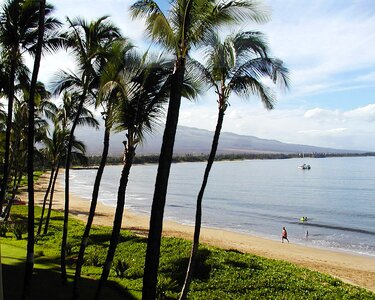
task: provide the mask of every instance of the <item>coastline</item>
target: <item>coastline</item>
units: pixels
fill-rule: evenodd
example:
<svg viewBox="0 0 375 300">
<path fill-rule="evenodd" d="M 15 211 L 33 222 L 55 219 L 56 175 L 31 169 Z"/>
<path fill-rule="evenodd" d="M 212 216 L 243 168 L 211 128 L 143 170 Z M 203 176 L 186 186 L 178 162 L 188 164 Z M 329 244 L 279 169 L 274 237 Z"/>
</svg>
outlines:
<svg viewBox="0 0 375 300">
<path fill-rule="evenodd" d="M 366 288 L 375 292 L 375 259 L 371 257 L 358 255 L 342 252 L 337 252 L 332 250 L 310 247 L 291 243 L 289 244 L 254 236 L 242 233 L 238 233 L 220 229 L 208 228 L 202 228 L 201 233 L 201 243 L 226 249 L 235 249 L 242 252 L 249 253 L 272 259 L 284 260 L 309 269 L 332 275 L 346 282 Z M 140 234 L 146 235 L 148 230 L 149 222 L 149 217 L 129 210 L 125 209 L 122 227 Z M 163 236 L 169 236 L 178 237 L 191 240 L 193 235 L 193 226 L 187 225 L 183 225 L 173 221 L 165 220 L 163 227 Z M 75 217 L 85 222 L 89 211 L 90 202 L 71 193 L 70 208 L 70 214 Z M 94 225 L 112 226 L 115 207 L 105 206 L 98 200 L 97 211 L 94 221 Z M 35 201 L 37 205 L 41 205 L 48 182 L 48 177 L 45 173 L 35 185 Z M 64 193 L 57 181 L 54 198 L 53 209 L 63 210 Z M 21 195 L 21 200 L 27 200 L 27 194 L 25 193 Z"/>
</svg>

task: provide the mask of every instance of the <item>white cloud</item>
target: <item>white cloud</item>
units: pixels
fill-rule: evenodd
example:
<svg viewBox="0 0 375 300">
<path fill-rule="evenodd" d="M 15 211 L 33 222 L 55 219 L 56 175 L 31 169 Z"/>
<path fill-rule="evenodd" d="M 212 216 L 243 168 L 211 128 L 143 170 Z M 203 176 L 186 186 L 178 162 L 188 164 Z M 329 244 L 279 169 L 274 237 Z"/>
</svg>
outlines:
<svg viewBox="0 0 375 300">
<path fill-rule="evenodd" d="M 318 108 L 313 108 L 315 109 L 308 110 L 304 113 L 304 117 L 308 119 L 314 119 L 320 122 L 330 121 L 334 120 L 338 121 L 341 119 L 341 115 L 340 111 L 336 110 L 330 110 Z"/>
<path fill-rule="evenodd" d="M 304 113 L 304 118 L 314 120 L 320 122 L 328 122 L 332 123 L 334 121 L 343 123 L 351 121 L 352 122 L 359 122 L 366 123 L 375 121 L 375 104 L 370 104 L 365 106 L 356 108 L 351 110 L 344 111 L 336 109 L 337 110 L 331 110 L 319 108 L 316 108 L 308 110 Z"/>
<path fill-rule="evenodd" d="M 61 20 L 65 22 L 66 17 L 73 19 L 78 16 L 90 21 L 103 16 L 109 16 L 111 21 L 117 26 L 119 27 L 124 35 L 129 38 L 138 46 L 142 46 L 144 42 L 144 33 L 145 25 L 143 21 L 139 20 L 133 20 L 130 14 L 129 7 L 135 2 L 128 0 L 73 0 L 67 0 L 61 1 L 53 0 L 49 2 L 55 6 L 55 13 Z"/>
<path fill-rule="evenodd" d="M 370 104 L 364 107 L 360 107 L 356 109 L 349 111 L 345 112 L 343 115 L 348 118 L 359 120 L 372 122 L 375 121 L 375 104 Z"/>
<path fill-rule="evenodd" d="M 304 0 L 294 1 L 273 0 L 268 2 L 274 9 L 273 20 L 264 27 L 259 27 L 260 30 L 265 31 L 269 38 L 269 42 L 275 56 L 280 57 L 291 69 L 292 91 L 288 97 L 296 97 L 330 91 L 339 87 L 353 85 L 356 77 L 350 72 L 359 72 L 367 75 L 369 69 L 374 69 L 375 65 L 375 17 L 368 10 L 364 4 L 373 5 L 372 1 L 308 1 Z M 375 85 L 375 78 L 372 76 L 367 78 Z"/>
<path fill-rule="evenodd" d="M 332 128 L 334 129 L 320 130 L 316 129 L 308 130 L 303 130 L 298 132 L 298 133 L 321 137 L 322 136 L 336 136 L 347 131 L 347 128 Z"/>
</svg>

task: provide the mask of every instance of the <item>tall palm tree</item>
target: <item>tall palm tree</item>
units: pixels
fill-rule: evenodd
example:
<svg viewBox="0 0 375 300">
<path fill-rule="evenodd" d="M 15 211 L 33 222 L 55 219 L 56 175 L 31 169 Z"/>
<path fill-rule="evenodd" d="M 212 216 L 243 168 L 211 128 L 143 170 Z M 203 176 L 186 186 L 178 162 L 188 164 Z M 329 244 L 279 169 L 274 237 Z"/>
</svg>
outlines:
<svg viewBox="0 0 375 300">
<path fill-rule="evenodd" d="M 54 180 L 54 176 L 57 172 L 58 166 L 60 162 L 60 158 L 65 150 L 66 150 L 64 146 L 66 143 L 68 132 L 67 130 L 63 130 L 59 125 L 55 123 L 51 137 L 46 136 L 42 143 L 45 145 L 44 152 L 50 164 L 50 176 L 49 181 L 43 201 L 41 214 L 38 226 L 37 235 L 40 235 L 41 233 L 43 222 L 45 209 L 47 202 L 48 197 L 50 194 L 51 190 Z"/>
<path fill-rule="evenodd" d="M 105 59 L 106 48 L 115 40 L 121 37 L 119 29 L 108 21 L 106 16 L 87 24 L 85 20 L 78 18 L 74 20 L 67 18 L 70 28 L 64 35 L 66 44 L 72 51 L 74 55 L 79 69 L 78 74 L 63 74 L 63 78 L 58 86 L 57 91 L 60 92 L 66 89 L 72 89 L 76 91 L 78 96 L 77 100 L 78 106 L 75 119 L 70 130 L 70 137 L 68 143 L 67 153 L 65 165 L 65 196 L 63 232 L 61 248 L 61 275 L 64 285 L 67 281 L 66 270 L 66 249 L 68 229 L 69 201 L 69 178 L 71 158 L 71 152 L 74 134 L 77 123 L 84 105 L 92 96 L 92 92 L 97 84 L 97 73 L 98 69 Z"/>
<path fill-rule="evenodd" d="M 54 147 L 60 148 L 59 153 L 56 160 L 57 165 L 55 166 L 53 178 L 51 174 L 52 183 L 50 188 L 47 214 L 44 228 L 43 233 L 45 236 L 48 232 L 49 225 L 52 208 L 54 192 L 56 183 L 61 164 L 66 160 L 66 150 L 68 139 L 70 135 L 69 130 L 62 130 L 58 125 L 56 131 L 58 131 L 57 136 L 57 142 Z M 85 155 L 85 146 L 82 141 L 78 141 L 74 137 L 72 145 L 72 160 L 77 162 L 81 164 L 87 163 L 87 158 Z M 41 215 L 39 226 L 42 226 L 43 219 Z M 48 194 L 45 196 L 48 197 Z"/>
<path fill-rule="evenodd" d="M 57 108 L 50 108 L 50 112 L 49 115 L 53 122 L 53 131 L 51 137 L 46 136 L 43 142 L 46 147 L 44 151 L 47 158 L 50 164 L 51 169 L 49 183 L 44 197 L 40 219 L 37 232 L 38 236 L 41 232 L 45 209 L 45 208 L 49 194 L 53 192 L 51 189 L 54 185 L 56 174 L 61 164 L 61 159 L 66 157 L 65 153 L 67 149 L 68 140 L 70 133 L 69 129 L 74 121 L 78 104 L 73 100 L 77 99 L 72 94 L 65 92 L 62 98 L 62 104 Z M 91 111 L 84 107 L 83 107 L 79 118 L 77 122 L 78 126 L 88 125 L 92 127 L 99 126 Z M 76 141 L 74 139 L 73 148 L 75 148 Z M 46 228 L 44 232 L 47 232 Z"/>
<path fill-rule="evenodd" d="M 46 136 L 42 141 L 45 147 L 42 151 L 47 159 L 50 165 L 50 176 L 48 185 L 45 194 L 42 205 L 42 210 L 38 226 L 37 235 L 41 234 L 42 227 L 44 219 L 44 215 L 47 202 L 49 196 L 51 197 L 52 192 L 52 188 L 54 188 L 55 177 L 61 163 L 65 157 L 66 149 L 70 132 L 68 129 L 61 128 L 61 124 L 55 122 L 51 136 L 52 137 Z M 84 147 L 83 143 L 74 139 L 73 146 L 72 154 L 74 154 L 74 158 L 78 158 L 80 161 L 79 153 L 84 154 Z"/>
<path fill-rule="evenodd" d="M 126 67 L 113 81 L 109 82 L 107 86 L 119 97 L 120 106 L 116 121 L 117 131 L 125 131 L 126 141 L 124 141 L 124 162 L 119 185 L 118 192 L 116 209 L 112 232 L 110 240 L 110 244 L 96 294 L 95 299 L 99 299 L 102 288 L 109 275 L 119 237 L 121 226 L 125 201 L 126 190 L 130 171 L 136 151 L 137 145 L 142 142 L 146 133 L 151 133 L 154 123 L 158 121 L 163 111 L 163 105 L 167 100 L 169 92 L 169 75 L 172 65 L 170 61 L 161 60 L 148 62 L 146 57 L 142 58 L 133 55 L 132 60 L 127 62 Z"/>
<path fill-rule="evenodd" d="M 240 32 L 227 37 L 222 42 L 217 33 L 213 33 L 206 39 L 207 45 L 205 49 L 205 67 L 195 62 L 196 67 L 200 69 L 204 78 L 213 89 L 218 96 L 218 118 L 211 149 L 204 174 L 203 181 L 197 199 L 194 236 L 191 254 L 183 288 L 181 294 L 180 299 L 186 299 L 194 270 L 195 257 L 198 249 L 201 225 L 202 211 L 202 202 L 204 193 L 208 180 L 209 174 L 215 159 L 217 149 L 225 112 L 229 104 L 229 98 L 232 92 L 247 99 L 254 95 L 259 97 L 264 105 L 268 109 L 273 109 L 274 105 L 274 97 L 270 90 L 262 81 L 267 78 L 271 79 L 273 83 L 278 84 L 283 87 L 288 87 L 288 71 L 281 60 L 268 57 L 268 49 L 262 34 L 258 32 Z"/>
<path fill-rule="evenodd" d="M 82 266 L 84 261 L 84 256 L 92 224 L 94 219 L 97 203 L 100 185 L 107 159 L 109 148 L 110 132 L 113 125 L 113 120 L 118 102 L 118 98 L 116 95 L 116 91 L 108 87 L 118 78 L 119 74 L 123 73 L 128 68 L 127 64 L 132 62 L 132 53 L 133 45 L 125 40 L 114 43 L 109 50 L 109 54 L 108 61 L 100 72 L 100 85 L 98 97 L 95 105 L 102 108 L 102 116 L 104 120 L 104 130 L 103 147 L 101 159 L 95 179 L 89 213 L 84 233 L 82 237 L 80 248 L 76 264 L 73 292 L 73 299 L 79 299 L 79 284 Z"/>
<path fill-rule="evenodd" d="M 21 299 L 26 299 L 30 297 L 31 287 L 31 280 L 34 264 L 34 245 L 35 241 L 34 232 L 34 221 L 35 217 L 34 212 L 34 181 L 33 177 L 34 169 L 34 138 L 35 134 L 34 129 L 35 122 L 34 118 L 35 106 L 35 97 L 37 81 L 41 59 L 44 35 L 45 15 L 46 0 L 40 0 L 39 9 L 38 31 L 38 35 L 35 53 L 33 71 L 31 80 L 29 97 L 28 102 L 29 113 L 28 116 L 28 145 L 27 149 L 28 156 L 27 163 L 28 185 L 28 231 L 27 254 L 23 289 Z"/>
<path fill-rule="evenodd" d="M 29 109 L 28 104 L 30 84 L 26 83 L 23 87 L 17 88 L 18 92 L 15 99 L 14 112 L 12 127 L 14 129 L 12 133 L 11 145 L 10 168 L 12 170 L 13 178 L 12 194 L 3 215 L 6 221 L 9 217 L 13 202 L 19 186 L 21 178 L 26 171 L 27 159 L 28 119 Z M 50 94 L 42 83 L 38 82 L 36 86 L 36 107 L 34 115 L 35 141 L 38 142 L 45 136 L 48 128 L 48 123 L 44 118 L 52 113 L 48 110 L 55 106 L 49 101 Z M 38 154 L 38 151 L 34 152 Z"/>
<path fill-rule="evenodd" d="M 1 55 L 7 62 L 5 66 L 8 80 L 9 80 L 5 89 L 7 93 L 8 105 L 7 123 L 5 142 L 5 149 L 3 169 L 3 176 L 1 184 L 0 197 L 0 212 L 4 201 L 9 175 L 9 164 L 11 133 L 11 126 L 13 114 L 13 105 L 15 94 L 15 83 L 17 76 L 17 71 L 23 66 L 22 57 L 25 52 L 35 56 L 38 37 L 39 15 L 39 6 L 38 2 L 30 0 L 8 0 L 3 6 L 0 13 L 0 37 Z M 47 17 L 44 22 L 45 32 L 43 43 L 43 48 L 49 51 L 53 51 L 61 45 L 61 41 L 56 33 L 56 29 L 62 24 L 53 17 Z M 53 12 L 53 5 L 45 5 L 45 15 L 48 16 Z"/>
<path fill-rule="evenodd" d="M 212 0 L 172 0 L 169 15 L 165 15 L 154 0 L 140 0 L 131 6 L 133 17 L 142 17 L 146 19 L 147 30 L 152 39 L 161 44 L 175 55 L 175 64 L 171 79 L 173 83 L 171 87 L 169 105 L 166 120 L 157 174 L 152 206 L 143 280 L 143 299 L 155 299 L 156 295 L 157 275 L 160 252 L 160 245 L 164 210 L 169 176 L 181 100 L 181 94 L 185 71 L 186 62 L 190 48 L 202 44 L 207 33 L 218 26 L 231 24 L 245 20 L 263 21 L 267 19 L 267 14 L 263 12 L 258 2 L 248 0 L 218 1 Z"/>
</svg>

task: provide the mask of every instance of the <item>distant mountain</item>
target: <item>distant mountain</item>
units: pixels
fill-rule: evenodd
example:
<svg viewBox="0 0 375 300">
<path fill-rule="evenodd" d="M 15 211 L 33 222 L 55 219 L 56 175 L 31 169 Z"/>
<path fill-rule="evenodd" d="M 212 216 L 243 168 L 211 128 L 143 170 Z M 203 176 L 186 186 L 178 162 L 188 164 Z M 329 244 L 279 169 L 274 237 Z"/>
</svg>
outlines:
<svg viewBox="0 0 375 300">
<path fill-rule="evenodd" d="M 240 135 L 228 132 L 222 132 L 219 143 L 218 153 L 222 154 L 235 153 L 303 153 L 310 153 L 314 152 L 323 153 L 357 153 L 363 151 L 358 151 L 328 148 L 304 145 L 284 143 L 276 140 L 263 139 L 252 136 Z M 175 154 L 206 154 L 210 151 L 213 135 L 212 131 L 183 126 L 179 126 L 177 130 L 174 151 Z M 87 147 L 87 153 L 90 155 L 101 155 L 103 132 L 85 129 L 77 130 L 77 137 L 85 143 Z M 137 154 L 155 154 L 160 152 L 162 137 L 162 128 L 152 136 L 147 137 L 145 143 L 137 148 Z M 122 154 L 124 149 L 122 142 L 125 139 L 123 134 L 112 134 L 111 138 L 109 156 L 117 156 Z"/>
</svg>

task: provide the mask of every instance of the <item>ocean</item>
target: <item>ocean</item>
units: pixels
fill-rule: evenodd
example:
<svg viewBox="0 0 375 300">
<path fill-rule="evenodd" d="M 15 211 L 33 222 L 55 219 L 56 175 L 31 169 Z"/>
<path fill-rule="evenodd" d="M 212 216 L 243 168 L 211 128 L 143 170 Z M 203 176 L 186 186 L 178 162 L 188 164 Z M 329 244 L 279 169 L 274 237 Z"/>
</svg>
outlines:
<svg viewBox="0 0 375 300">
<path fill-rule="evenodd" d="M 282 227 L 287 227 L 289 242 L 310 246 L 348 252 L 375 257 L 375 156 L 349 158 L 312 158 L 269 160 L 252 160 L 215 162 L 213 166 L 203 201 L 203 226 L 222 229 L 249 234 L 275 240 L 280 240 Z M 194 224 L 195 204 L 206 163 L 198 162 L 172 164 L 165 213 L 165 219 L 173 220 L 177 222 L 190 225 Z M 150 214 L 157 169 L 157 165 L 134 165 L 131 170 L 126 199 L 126 207 L 137 213 Z M 115 206 L 118 186 L 122 166 L 107 166 L 103 176 L 99 200 L 106 205 Z M 71 170 L 71 192 L 81 197 L 90 200 L 96 171 L 87 168 L 86 170 Z M 297 167 L 304 163 L 311 164 L 311 170 L 302 170 Z M 307 221 L 301 222 L 300 217 L 306 217 Z"/>
</svg>

